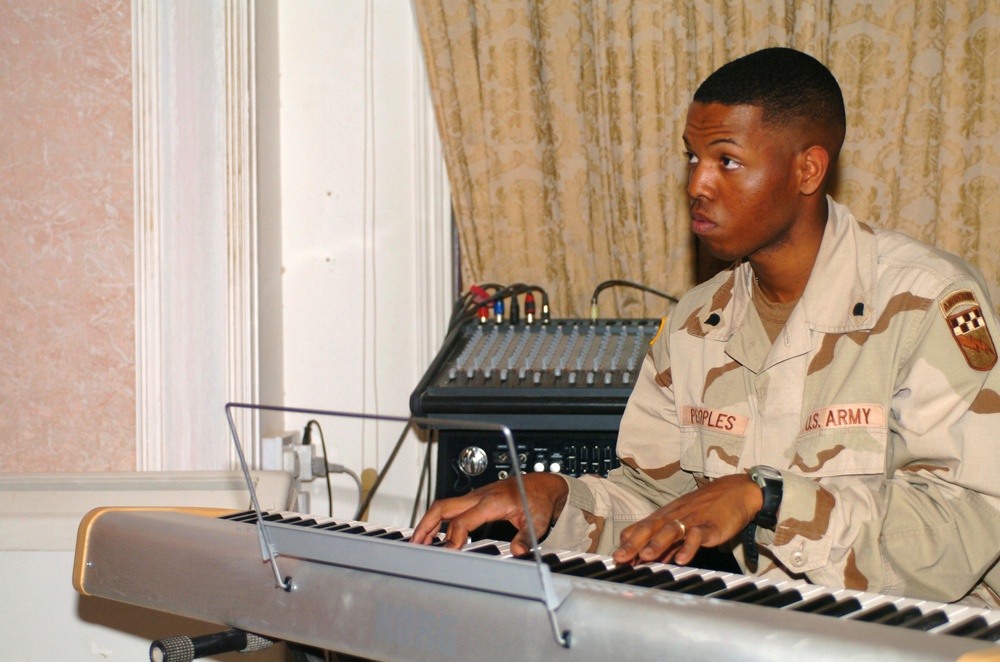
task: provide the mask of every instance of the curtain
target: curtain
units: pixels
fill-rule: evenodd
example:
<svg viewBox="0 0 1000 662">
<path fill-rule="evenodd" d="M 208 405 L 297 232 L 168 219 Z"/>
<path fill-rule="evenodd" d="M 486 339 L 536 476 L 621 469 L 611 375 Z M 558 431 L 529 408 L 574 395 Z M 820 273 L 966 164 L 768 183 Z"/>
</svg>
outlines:
<svg viewBox="0 0 1000 662">
<path fill-rule="evenodd" d="M 464 287 L 484 282 L 536 284 L 550 293 L 555 317 L 587 317 L 594 286 L 608 279 L 627 279 L 677 296 L 719 268 L 696 245 L 688 229 L 682 134 L 688 104 L 698 84 L 721 64 L 759 48 L 784 45 L 808 52 L 827 64 L 841 83 L 847 104 L 848 134 L 832 194 L 863 220 L 879 227 L 896 229 L 965 257 L 983 270 L 995 302 L 1000 300 L 1000 271 L 993 256 L 1000 255 L 1000 106 L 998 102 L 1000 47 L 1000 4 L 992 0 L 881 0 L 877 1 L 745 0 L 415 0 L 416 13 L 452 190 Z M 668 307 L 663 299 L 626 288 L 614 288 L 600 298 L 601 317 L 659 317 Z"/>
</svg>

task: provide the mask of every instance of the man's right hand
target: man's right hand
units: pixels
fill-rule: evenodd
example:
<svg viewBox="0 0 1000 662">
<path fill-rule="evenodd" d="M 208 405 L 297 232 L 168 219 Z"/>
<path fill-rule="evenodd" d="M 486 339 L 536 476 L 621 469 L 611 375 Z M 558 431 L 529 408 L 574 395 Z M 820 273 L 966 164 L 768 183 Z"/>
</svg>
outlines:
<svg viewBox="0 0 1000 662">
<path fill-rule="evenodd" d="M 515 479 L 512 477 L 477 489 L 465 495 L 436 501 L 427 511 L 415 529 L 411 542 L 419 544 L 430 544 L 444 523 L 448 522 L 445 547 L 459 548 L 467 542 L 469 532 L 486 523 L 507 520 L 519 530 L 511 543 L 511 552 L 516 555 L 530 551 L 530 542 L 520 496 Z M 558 474 L 539 472 L 523 475 L 524 482 L 533 524 L 540 538 L 560 515 L 569 492 L 567 482 Z"/>
</svg>

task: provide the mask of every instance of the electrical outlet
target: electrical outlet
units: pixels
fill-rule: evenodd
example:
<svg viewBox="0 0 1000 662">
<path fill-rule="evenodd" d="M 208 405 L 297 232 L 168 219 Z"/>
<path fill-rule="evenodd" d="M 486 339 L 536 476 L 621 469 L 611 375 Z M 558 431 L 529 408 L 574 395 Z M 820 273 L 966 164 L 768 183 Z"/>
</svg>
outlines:
<svg viewBox="0 0 1000 662">
<path fill-rule="evenodd" d="M 270 436 L 262 437 L 261 460 L 261 469 L 268 470 L 288 471 L 285 461 L 285 451 L 300 444 L 301 432 L 297 430 L 283 432 Z M 298 472 L 289 471 L 293 475 Z"/>
</svg>

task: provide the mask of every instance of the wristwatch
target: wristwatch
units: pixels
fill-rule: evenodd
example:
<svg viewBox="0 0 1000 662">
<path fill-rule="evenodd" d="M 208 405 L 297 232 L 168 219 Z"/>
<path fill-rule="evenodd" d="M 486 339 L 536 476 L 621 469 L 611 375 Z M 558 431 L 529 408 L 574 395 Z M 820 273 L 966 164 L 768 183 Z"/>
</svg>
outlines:
<svg viewBox="0 0 1000 662">
<path fill-rule="evenodd" d="M 783 479 L 781 473 L 776 469 L 762 464 L 751 468 L 749 474 L 750 478 L 761 488 L 763 496 L 763 504 L 753 521 L 757 525 L 764 528 L 773 529 L 777 526 L 777 514 L 781 503 L 783 490 Z"/>
<path fill-rule="evenodd" d="M 743 532 L 743 543 L 745 559 L 751 571 L 755 571 L 758 563 L 759 553 L 756 543 L 756 531 L 758 526 L 771 529 L 775 528 L 777 524 L 777 513 L 781 503 L 783 488 L 783 481 L 781 473 L 772 467 L 761 465 L 750 468 L 749 477 L 762 488 L 763 504 L 761 509 L 752 521 L 748 523 Z"/>
</svg>

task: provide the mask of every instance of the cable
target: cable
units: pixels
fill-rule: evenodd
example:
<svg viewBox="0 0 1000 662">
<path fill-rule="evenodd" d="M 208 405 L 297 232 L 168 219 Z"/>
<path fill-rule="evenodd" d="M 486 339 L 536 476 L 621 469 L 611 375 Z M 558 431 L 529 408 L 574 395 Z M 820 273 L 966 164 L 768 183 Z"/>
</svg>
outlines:
<svg viewBox="0 0 1000 662">
<path fill-rule="evenodd" d="M 673 296 L 641 284 L 625 280 L 616 279 L 604 281 L 595 288 L 591 302 L 591 317 L 592 321 L 596 321 L 598 317 L 597 299 L 601 291 L 613 286 L 623 286 L 633 288 L 659 296 L 674 303 L 678 303 L 678 299 Z"/>
<path fill-rule="evenodd" d="M 311 441 L 311 428 L 314 424 L 320 436 L 323 453 L 323 460 L 324 466 L 329 466 L 328 459 L 328 455 L 323 432 L 319 422 L 314 419 L 308 421 L 303 432 L 303 445 L 310 445 Z M 328 516 L 333 517 L 332 506 L 332 487 L 329 473 L 329 469 L 325 473 L 328 501 Z"/>
<path fill-rule="evenodd" d="M 319 422 L 314 419 L 307 422 L 303 434 L 303 445 L 311 445 L 311 429 L 314 424 L 319 433 L 323 452 L 322 465 L 326 483 L 328 500 L 328 516 L 333 517 L 332 502 L 332 487 L 330 473 L 347 474 L 355 481 L 358 491 L 358 503 L 362 501 L 363 491 L 361 480 L 356 472 L 341 464 L 330 463 L 322 427 Z M 315 468 L 315 462 L 313 474 L 320 473 Z"/>
<path fill-rule="evenodd" d="M 448 327 L 449 332 L 457 326 L 478 315 L 481 323 L 485 323 L 489 316 L 489 310 L 492 306 L 494 318 L 498 323 L 502 322 L 504 311 L 503 300 L 507 298 L 515 298 L 522 293 L 526 295 L 536 292 L 540 294 L 542 299 L 542 314 L 540 319 L 542 324 L 547 324 L 551 321 L 548 294 L 544 289 L 538 286 L 521 283 L 505 286 L 493 283 L 471 286 L 469 292 L 459 297 L 454 303 Z M 528 323 L 535 321 L 533 313 Z M 534 298 L 532 294 L 532 308 L 534 308 Z M 516 323 L 516 319 L 510 319 L 511 323 Z M 493 293 L 486 292 L 491 289 Z M 517 304 L 512 303 L 512 308 Z"/>
</svg>

